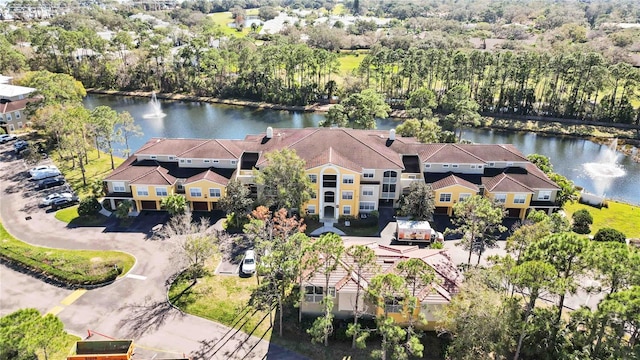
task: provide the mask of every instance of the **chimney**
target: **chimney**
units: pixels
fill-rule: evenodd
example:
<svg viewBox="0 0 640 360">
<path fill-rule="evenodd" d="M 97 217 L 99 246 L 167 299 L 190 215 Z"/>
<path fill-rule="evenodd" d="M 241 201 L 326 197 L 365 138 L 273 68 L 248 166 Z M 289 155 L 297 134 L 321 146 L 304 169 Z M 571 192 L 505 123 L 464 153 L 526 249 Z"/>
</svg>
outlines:
<svg viewBox="0 0 640 360">
<path fill-rule="evenodd" d="M 273 138 L 273 128 L 271 127 L 267 127 L 266 134 L 266 138 L 270 139 Z"/>
<path fill-rule="evenodd" d="M 389 134 L 389 139 L 390 141 L 394 141 L 396 136 L 396 133 L 395 129 L 390 129 Z"/>
</svg>

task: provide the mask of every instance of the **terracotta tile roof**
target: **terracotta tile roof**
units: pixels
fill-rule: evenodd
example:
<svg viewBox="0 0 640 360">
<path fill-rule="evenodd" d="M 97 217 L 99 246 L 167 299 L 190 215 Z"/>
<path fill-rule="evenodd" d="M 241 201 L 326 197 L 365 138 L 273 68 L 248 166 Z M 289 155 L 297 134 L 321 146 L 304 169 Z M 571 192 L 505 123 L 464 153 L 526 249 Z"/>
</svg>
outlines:
<svg viewBox="0 0 640 360">
<path fill-rule="evenodd" d="M 207 169 L 204 171 L 188 178 L 185 182 L 185 184 L 189 184 L 201 180 L 208 180 L 218 184 L 225 185 L 225 187 L 228 183 L 230 178 L 229 178 L 222 174 L 218 173 L 211 169 Z"/>
<path fill-rule="evenodd" d="M 442 179 L 432 183 L 432 188 L 435 190 L 444 188 L 455 185 L 460 185 L 468 188 L 474 190 L 472 191 L 478 192 L 479 190 L 478 186 L 468 181 L 454 175 L 450 175 Z"/>
<path fill-rule="evenodd" d="M 130 180 L 130 184 L 145 185 L 172 185 L 176 182 L 176 178 L 170 175 L 167 169 L 160 166 L 157 166 L 146 173 L 134 179 Z"/>
<path fill-rule="evenodd" d="M 213 139 L 204 141 L 181 153 L 177 154 L 179 158 L 198 158 L 205 159 L 203 158 L 216 159 L 238 159 L 242 152 L 232 142 L 228 141 L 226 143 L 216 139 Z"/>
<path fill-rule="evenodd" d="M 331 147 L 324 151 L 314 158 L 306 162 L 306 168 L 309 169 L 313 168 L 327 164 L 330 164 L 338 166 L 358 172 L 362 172 L 363 167 L 353 162 L 345 156 Z"/>
<path fill-rule="evenodd" d="M 526 168 L 529 174 L 510 174 L 511 177 L 519 181 L 529 187 L 533 189 L 560 189 L 560 187 L 554 182 L 542 171 L 538 167 L 531 163 L 527 163 Z"/>
<path fill-rule="evenodd" d="M 28 98 L 30 99 L 25 99 L 14 101 L 3 103 L 0 104 L 0 113 L 6 114 L 14 111 L 19 110 L 26 108 L 27 104 L 31 102 L 35 102 L 40 100 L 36 98 Z"/>
<path fill-rule="evenodd" d="M 485 187 L 488 191 L 493 192 L 501 192 L 524 193 L 532 193 L 533 190 L 520 182 L 512 178 L 511 176 L 504 173 L 502 173 L 496 176 L 488 178 L 483 177 L 482 180 Z"/>
<path fill-rule="evenodd" d="M 184 139 L 174 138 L 170 139 L 164 138 L 151 138 L 140 150 L 136 151 L 136 154 L 154 155 L 172 155 L 177 156 L 191 149 L 208 141 L 203 139 Z"/>
<path fill-rule="evenodd" d="M 508 144 L 457 144 L 458 147 L 473 153 L 477 157 L 482 159 L 486 162 L 508 161 L 519 162 L 528 162 L 528 160 L 515 146 Z"/>
<path fill-rule="evenodd" d="M 485 163 L 486 161 L 470 152 L 469 150 L 462 148 L 456 144 L 445 144 L 430 155 L 422 158 L 422 161 L 426 163 L 447 163 L 470 164 L 478 164 Z"/>
</svg>

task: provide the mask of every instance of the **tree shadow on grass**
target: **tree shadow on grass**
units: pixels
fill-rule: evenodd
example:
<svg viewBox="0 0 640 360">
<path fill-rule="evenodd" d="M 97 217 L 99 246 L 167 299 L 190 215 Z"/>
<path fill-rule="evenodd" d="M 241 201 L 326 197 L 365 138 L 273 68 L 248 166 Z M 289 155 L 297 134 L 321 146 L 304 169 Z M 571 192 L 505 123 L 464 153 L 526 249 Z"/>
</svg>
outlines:
<svg viewBox="0 0 640 360">
<path fill-rule="evenodd" d="M 137 304 L 125 305 L 121 310 L 127 312 L 127 316 L 123 320 L 119 322 L 119 326 L 125 333 L 127 338 L 138 338 L 145 334 L 158 330 L 167 320 L 179 316 L 184 316 L 184 314 L 170 305 L 167 301 L 156 301 L 150 302 L 147 300 L 141 304 Z"/>
</svg>

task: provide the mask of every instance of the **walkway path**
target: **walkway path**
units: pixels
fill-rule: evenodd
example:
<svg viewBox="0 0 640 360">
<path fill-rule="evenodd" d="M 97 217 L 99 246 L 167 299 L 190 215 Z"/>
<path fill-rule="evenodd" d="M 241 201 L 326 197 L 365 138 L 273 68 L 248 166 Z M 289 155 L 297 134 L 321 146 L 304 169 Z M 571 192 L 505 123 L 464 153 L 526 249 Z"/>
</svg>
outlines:
<svg viewBox="0 0 640 360">
<path fill-rule="evenodd" d="M 168 281 L 177 269 L 171 266 L 172 248 L 162 241 L 149 241 L 148 232 L 160 218 L 152 217 L 138 219 L 132 232 L 116 232 L 107 227 L 70 228 L 54 218 L 54 213 L 38 208 L 37 203 L 42 195 L 27 178 L 25 162 L 13 158 L 6 146 L 1 146 L 0 153 L 0 219 L 7 231 L 17 238 L 32 244 L 57 248 L 80 249 L 121 250 L 136 256 L 137 262 L 128 275 L 107 286 L 82 293 L 56 287 L 10 269 L 2 265 L 0 275 L 0 314 L 6 314 L 23 307 L 34 307 L 43 312 L 52 311 L 58 315 L 69 332 L 85 338 L 88 334 L 88 330 L 116 338 L 134 339 L 136 344 L 136 358 L 164 358 L 191 355 L 195 359 L 260 359 L 265 358 L 298 359 L 302 357 L 277 347 L 263 340 L 232 331 L 227 327 L 198 317 L 185 314 L 169 305 L 166 298 Z M 93 335 L 91 339 L 105 339 L 99 335 Z"/>
</svg>

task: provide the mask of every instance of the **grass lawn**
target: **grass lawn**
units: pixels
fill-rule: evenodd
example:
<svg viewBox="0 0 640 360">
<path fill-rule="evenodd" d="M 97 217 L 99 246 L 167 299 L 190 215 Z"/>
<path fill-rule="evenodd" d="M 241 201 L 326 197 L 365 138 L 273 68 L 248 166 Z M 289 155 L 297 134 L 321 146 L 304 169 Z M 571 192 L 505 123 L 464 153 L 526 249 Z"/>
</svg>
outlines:
<svg viewBox="0 0 640 360">
<path fill-rule="evenodd" d="M 117 251 L 68 250 L 48 248 L 30 245 L 16 239 L 0 224 L 0 256 L 30 269 L 39 274 L 44 274 L 66 284 L 81 285 L 99 284 L 115 279 L 120 273 L 124 274 L 128 272 L 135 263 L 134 257 L 128 254 Z M 118 271 L 113 267 L 117 265 Z"/>
<path fill-rule="evenodd" d="M 357 51 L 348 52 L 342 51 L 338 59 L 340 63 L 339 66 L 339 73 L 342 75 L 347 75 L 351 74 L 353 70 L 358 68 L 360 64 L 365 57 L 367 52 L 355 52 Z"/>
<path fill-rule="evenodd" d="M 568 204 L 563 207 L 570 219 L 574 212 L 580 209 L 587 209 L 592 216 L 594 221 L 591 227 L 591 234 L 595 234 L 600 228 L 607 227 L 613 228 L 624 233 L 627 238 L 640 238 L 640 212 L 640 207 L 630 205 L 613 201 L 608 201 L 608 208 L 604 207 L 600 209 L 587 205 L 578 203 Z"/>
<path fill-rule="evenodd" d="M 109 154 L 101 153 L 99 159 L 97 150 L 93 149 L 88 152 L 89 163 L 85 165 L 85 175 L 88 186 L 84 186 L 82 179 L 82 174 L 80 168 L 77 164 L 75 168 L 72 167 L 73 164 L 71 160 L 61 160 L 57 151 L 52 152 L 51 158 L 63 174 L 68 182 L 81 199 L 92 193 L 89 185 L 94 181 L 98 180 L 101 181 L 112 171 Z M 114 163 L 115 167 L 119 166 L 125 159 L 114 157 Z"/>
<path fill-rule="evenodd" d="M 266 333 L 265 338 L 269 340 L 271 331 L 267 312 L 256 310 L 248 305 L 252 291 L 257 286 L 256 277 L 242 278 L 237 275 L 213 275 L 214 271 L 221 258 L 217 257 L 207 263 L 206 269 L 209 273 L 198 280 L 198 283 L 192 286 L 192 279 L 188 276 L 180 276 L 171 286 L 169 293 L 169 300 L 183 311 L 218 322 L 233 328 L 240 329 L 246 333 L 251 333 L 260 338 Z"/>
<path fill-rule="evenodd" d="M 71 225 L 78 226 L 95 226 L 103 224 L 108 218 L 100 214 L 94 217 L 80 217 L 77 210 L 79 206 L 74 206 L 72 207 L 66 208 L 59 210 L 55 213 L 55 218 Z"/>
<path fill-rule="evenodd" d="M 65 332 L 65 337 L 58 342 L 60 346 L 59 350 L 53 353 L 48 354 L 48 360 L 65 360 L 69 354 L 71 349 L 73 348 L 76 342 L 82 340 L 80 337 L 66 333 Z M 39 352 L 35 355 L 37 355 L 39 360 L 44 360 L 45 358 L 44 353 Z"/>
<path fill-rule="evenodd" d="M 207 15 L 212 19 L 214 23 L 220 27 L 220 29 L 225 36 L 237 36 L 242 37 L 247 35 L 251 31 L 251 27 L 245 27 L 242 31 L 238 31 L 234 28 L 227 26 L 234 21 L 231 12 L 219 12 Z M 247 11 L 247 15 L 257 15 L 257 10 L 251 9 Z M 257 33 L 260 29 L 258 28 Z"/>
</svg>

